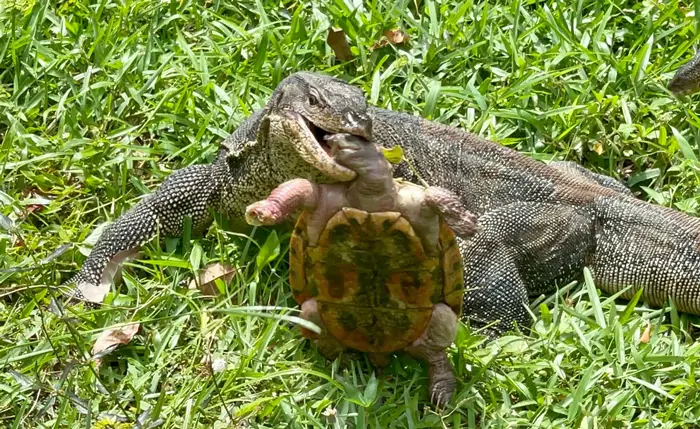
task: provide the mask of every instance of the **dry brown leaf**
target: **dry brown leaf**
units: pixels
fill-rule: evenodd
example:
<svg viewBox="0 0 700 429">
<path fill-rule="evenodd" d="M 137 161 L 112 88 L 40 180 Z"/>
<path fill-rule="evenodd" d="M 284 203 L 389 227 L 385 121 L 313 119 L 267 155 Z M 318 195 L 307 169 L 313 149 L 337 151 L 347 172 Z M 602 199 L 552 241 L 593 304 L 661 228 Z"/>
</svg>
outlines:
<svg viewBox="0 0 700 429">
<path fill-rule="evenodd" d="M 206 297 L 212 297 L 217 296 L 219 292 L 215 282 L 217 279 L 221 279 L 226 283 L 230 282 L 235 274 L 235 268 L 228 264 L 222 264 L 217 262 L 206 266 L 199 272 L 198 276 L 189 283 L 189 289 L 199 289 L 202 295 Z"/>
<path fill-rule="evenodd" d="M 39 204 L 31 204 L 26 206 L 26 212 L 31 214 L 34 213 L 42 211 L 45 207 L 45 205 Z"/>
<path fill-rule="evenodd" d="M 648 343 L 651 339 L 651 329 L 652 327 L 650 322 L 647 322 L 647 325 L 639 340 L 642 343 Z"/>
<path fill-rule="evenodd" d="M 395 45 L 400 44 L 406 43 L 408 41 L 409 37 L 407 33 L 400 29 L 399 28 L 388 30 L 384 32 L 384 35 L 390 43 Z"/>
<path fill-rule="evenodd" d="M 328 34 L 327 39 L 327 43 L 333 50 L 337 58 L 342 61 L 349 61 L 353 59 L 353 56 L 350 50 L 345 33 L 342 29 L 338 29 L 331 27 Z"/>
<path fill-rule="evenodd" d="M 32 204 L 28 204 L 25 208 L 26 213 L 29 214 L 42 211 L 52 200 L 48 198 L 34 189 L 33 189 L 28 192 L 28 198 L 37 200 L 37 202 Z"/>
<path fill-rule="evenodd" d="M 400 29 L 397 28 L 393 29 L 387 30 L 383 33 L 383 37 L 369 49 L 372 50 L 380 48 L 389 45 L 387 44 L 396 45 L 400 45 L 404 44 L 408 42 L 409 38 L 408 34 Z"/>
<path fill-rule="evenodd" d="M 140 323 L 134 323 L 122 327 L 109 329 L 105 331 L 98 337 L 93 346 L 92 351 L 92 355 L 98 366 L 101 364 L 102 357 L 110 353 L 118 346 L 122 344 L 128 344 L 140 328 Z"/>
</svg>

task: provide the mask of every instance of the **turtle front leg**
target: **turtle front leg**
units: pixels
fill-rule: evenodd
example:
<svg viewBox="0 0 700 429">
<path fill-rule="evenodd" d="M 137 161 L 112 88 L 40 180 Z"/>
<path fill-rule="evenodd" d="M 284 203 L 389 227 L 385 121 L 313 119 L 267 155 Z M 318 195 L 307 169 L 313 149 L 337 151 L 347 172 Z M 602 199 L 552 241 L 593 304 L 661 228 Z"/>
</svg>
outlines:
<svg viewBox="0 0 700 429">
<path fill-rule="evenodd" d="M 316 204 L 318 197 L 318 186 L 305 179 L 294 179 L 283 183 L 273 190 L 267 199 L 256 202 L 247 207 L 245 215 L 246 221 L 251 225 L 258 226 L 279 224 L 299 209 L 304 208 L 312 209 Z"/>
<path fill-rule="evenodd" d="M 454 232 L 458 236 L 464 239 L 467 239 L 474 235 L 478 230 L 477 216 L 468 211 L 457 195 L 446 189 L 440 187 L 432 186 L 425 189 L 425 196 L 423 204 L 438 212 L 441 216 Z"/>
<path fill-rule="evenodd" d="M 312 322 L 321 328 L 321 333 L 319 334 L 301 327 L 302 335 L 307 338 L 312 339 L 321 354 L 326 358 L 332 361 L 336 359 L 346 348 L 335 338 L 327 331 L 318 311 L 318 302 L 314 299 L 309 299 L 302 304 L 300 316 L 304 319 Z"/>
<path fill-rule="evenodd" d="M 427 362 L 429 367 L 429 388 L 431 402 L 439 407 L 446 405 L 450 400 L 456 388 L 457 383 L 452 366 L 445 351 L 454 341 L 456 337 L 458 319 L 456 315 L 447 304 L 439 303 L 434 306 L 430 321 L 422 336 L 405 350 L 411 355 Z"/>
</svg>

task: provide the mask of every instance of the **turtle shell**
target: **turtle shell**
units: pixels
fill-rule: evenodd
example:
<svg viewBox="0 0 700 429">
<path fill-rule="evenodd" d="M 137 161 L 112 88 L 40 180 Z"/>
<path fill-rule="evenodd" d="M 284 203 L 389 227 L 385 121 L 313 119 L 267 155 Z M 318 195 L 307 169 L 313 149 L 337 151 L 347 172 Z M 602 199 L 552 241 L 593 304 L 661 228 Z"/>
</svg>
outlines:
<svg viewBox="0 0 700 429">
<path fill-rule="evenodd" d="M 385 353 L 403 349 L 421 336 L 431 317 L 433 305 L 442 302 L 451 307 L 456 314 L 461 314 L 463 290 L 463 269 L 461 256 L 452 230 L 441 219 L 437 257 L 431 257 L 426 254 L 421 241 L 407 219 L 397 212 L 382 212 L 370 213 L 352 208 L 343 208 L 330 218 L 314 246 L 309 245 L 307 230 L 308 213 L 304 212 L 298 220 L 290 242 L 290 284 L 295 300 L 300 304 L 313 297 L 317 300 L 320 317 L 329 333 L 346 346 L 364 352 Z"/>
</svg>

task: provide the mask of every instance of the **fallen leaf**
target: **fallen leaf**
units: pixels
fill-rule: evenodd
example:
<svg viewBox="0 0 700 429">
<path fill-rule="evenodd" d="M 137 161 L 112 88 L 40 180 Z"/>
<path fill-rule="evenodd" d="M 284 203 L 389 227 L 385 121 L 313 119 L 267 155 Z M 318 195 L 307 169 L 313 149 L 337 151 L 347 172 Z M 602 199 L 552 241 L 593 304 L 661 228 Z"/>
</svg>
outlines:
<svg viewBox="0 0 700 429">
<path fill-rule="evenodd" d="M 331 27 L 328 34 L 327 39 L 327 43 L 333 50 L 337 58 L 342 61 L 349 61 L 353 59 L 353 56 L 350 50 L 345 33 L 342 29 L 338 29 Z"/>
<path fill-rule="evenodd" d="M 388 39 L 389 43 L 396 45 L 398 44 L 402 44 L 408 41 L 408 34 L 402 30 L 397 28 L 397 29 L 388 30 L 384 32 L 384 36 Z"/>
<path fill-rule="evenodd" d="M 109 329 L 105 331 L 98 337 L 93 346 L 92 351 L 93 359 L 96 361 L 98 368 L 101 363 L 101 358 L 110 353 L 120 345 L 129 343 L 140 328 L 140 323 L 134 323 L 122 327 Z"/>
<path fill-rule="evenodd" d="M 217 263 L 210 264 L 200 270 L 198 276 L 189 283 L 189 289 L 199 289 L 202 295 L 206 297 L 213 297 L 218 295 L 219 291 L 215 282 L 217 279 L 221 279 L 226 283 L 230 282 L 235 273 L 235 268 L 228 264 L 222 264 L 217 262 Z"/>
<path fill-rule="evenodd" d="M 381 146 L 381 150 L 386 159 L 392 164 L 396 164 L 400 163 L 403 159 L 403 152 L 402 148 L 398 145 L 396 145 L 389 149 L 382 147 Z"/>
<path fill-rule="evenodd" d="M 370 48 L 370 50 L 374 50 L 389 45 L 402 45 L 408 42 L 409 38 L 408 34 L 400 29 L 396 28 L 394 29 L 387 30 L 383 33 L 383 37 Z"/>
<path fill-rule="evenodd" d="M 28 195 L 29 201 L 25 208 L 26 213 L 34 213 L 42 210 L 53 201 L 35 190 L 31 190 Z"/>
<path fill-rule="evenodd" d="M 647 321 L 647 325 L 639 340 L 642 343 L 649 343 L 649 342 L 651 338 L 651 323 Z"/>
</svg>

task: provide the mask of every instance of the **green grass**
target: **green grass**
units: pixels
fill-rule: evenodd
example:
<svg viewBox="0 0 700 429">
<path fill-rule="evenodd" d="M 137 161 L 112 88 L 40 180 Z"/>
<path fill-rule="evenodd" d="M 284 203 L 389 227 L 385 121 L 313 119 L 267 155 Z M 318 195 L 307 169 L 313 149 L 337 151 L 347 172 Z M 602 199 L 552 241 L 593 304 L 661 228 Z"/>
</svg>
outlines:
<svg viewBox="0 0 700 429">
<path fill-rule="evenodd" d="M 699 22 L 693 16 L 696 5 L 671 1 L 393 1 L 352 1 L 300 2 L 263 0 L 163 1 L 141 0 L 64 1 L 0 0 L 0 146 L 1 188 L 0 268 L 25 267 L 24 271 L 0 273 L 0 428 L 104 428 L 109 415 L 123 416 L 125 427 L 198 428 L 357 428 L 489 427 L 654 428 L 691 427 L 700 417 L 700 398 L 696 379 L 700 348 L 688 331 L 688 317 L 598 295 L 590 285 L 565 290 L 543 305 L 532 304 L 539 320 L 530 336 L 510 336 L 484 346 L 463 326 L 450 355 L 461 379 L 453 407 L 440 414 L 422 406 L 426 400 L 426 371 L 413 360 L 400 356 L 381 374 L 361 359 L 346 369 L 325 361 L 284 317 L 296 316 L 294 310 L 269 310 L 267 306 L 292 307 L 285 269 L 288 236 L 243 238 L 214 225 L 205 238 L 188 241 L 169 240 L 164 249 L 152 242 L 109 304 L 98 310 L 51 306 L 52 287 L 67 279 L 84 261 L 91 233 L 104 221 L 115 219 L 178 168 L 212 160 L 219 142 L 266 99 L 284 76 L 301 69 L 324 71 L 354 81 L 375 105 L 416 113 L 443 123 L 457 125 L 540 159 L 570 159 L 625 181 L 641 198 L 698 215 L 700 185 L 698 96 L 679 101 L 664 88 L 676 69 L 693 55 Z M 232 262 L 240 271 L 221 296 L 208 301 L 182 286 L 198 266 L 217 260 Z M 105 357 L 99 369 L 88 357 L 95 337 L 109 326 L 139 320 L 142 329 L 132 342 Z M 329 25 L 341 27 L 347 35 L 356 60 L 338 64 L 325 41 Z M 371 49 L 385 29 L 403 27 L 410 36 L 409 46 Z M 211 374 L 201 362 L 207 356 L 226 361 L 225 370 Z M 64 254 L 42 262 L 56 247 L 74 243 Z M 647 326 L 651 327 L 650 342 L 640 341 Z"/>
</svg>

